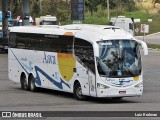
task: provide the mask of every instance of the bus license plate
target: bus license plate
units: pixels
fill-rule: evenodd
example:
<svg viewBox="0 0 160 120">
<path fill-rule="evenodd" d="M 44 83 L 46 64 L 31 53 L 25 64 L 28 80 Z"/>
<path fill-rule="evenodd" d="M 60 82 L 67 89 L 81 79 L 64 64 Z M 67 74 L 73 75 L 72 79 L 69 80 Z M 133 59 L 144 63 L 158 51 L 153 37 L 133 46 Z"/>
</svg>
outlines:
<svg viewBox="0 0 160 120">
<path fill-rule="evenodd" d="M 126 91 L 119 91 L 119 94 L 126 94 Z"/>
</svg>

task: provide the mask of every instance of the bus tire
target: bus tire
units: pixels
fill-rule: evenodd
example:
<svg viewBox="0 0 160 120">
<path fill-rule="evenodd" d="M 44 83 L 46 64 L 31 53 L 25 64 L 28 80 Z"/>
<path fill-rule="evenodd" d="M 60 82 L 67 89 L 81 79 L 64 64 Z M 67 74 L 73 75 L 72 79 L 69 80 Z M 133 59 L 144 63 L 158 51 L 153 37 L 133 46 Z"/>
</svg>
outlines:
<svg viewBox="0 0 160 120">
<path fill-rule="evenodd" d="M 24 73 L 22 73 L 20 83 L 21 81 L 21 89 L 24 90 L 29 90 L 29 88 L 26 76 Z"/>
<path fill-rule="evenodd" d="M 34 92 L 37 91 L 37 87 L 35 85 L 35 79 L 32 74 L 29 78 L 29 85 L 30 91 Z"/>
<path fill-rule="evenodd" d="M 79 82 L 76 82 L 74 86 L 74 97 L 78 100 L 83 100 L 87 97 L 83 95 L 82 94 L 82 90 L 81 86 Z"/>
</svg>

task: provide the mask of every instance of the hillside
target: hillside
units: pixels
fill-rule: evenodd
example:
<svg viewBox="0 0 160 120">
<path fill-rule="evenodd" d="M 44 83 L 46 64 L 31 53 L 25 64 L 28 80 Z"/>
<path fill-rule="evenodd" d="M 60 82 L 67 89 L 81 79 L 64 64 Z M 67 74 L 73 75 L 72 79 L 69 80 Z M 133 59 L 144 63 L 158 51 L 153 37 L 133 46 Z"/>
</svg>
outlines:
<svg viewBox="0 0 160 120">
<path fill-rule="evenodd" d="M 137 27 L 140 31 L 140 24 L 145 24 L 149 25 L 149 33 L 147 34 L 157 33 L 155 32 L 160 32 L 160 4 L 155 4 L 155 8 L 152 2 L 152 0 L 148 0 L 145 2 L 136 2 L 135 5 L 135 10 L 133 10 L 130 12 L 122 8 L 117 8 L 110 10 L 110 18 L 112 17 L 116 17 L 120 15 L 132 18 L 139 19 L 141 20 L 141 22 L 136 24 L 136 29 Z M 107 24 L 110 22 L 107 19 L 107 9 L 103 9 L 102 6 L 98 6 L 97 8 L 98 10 L 91 15 L 91 14 L 88 10 L 85 14 L 85 21 L 84 19 L 83 23 L 92 24 Z M 135 34 L 138 35 L 142 35 L 139 30 L 139 32 Z M 152 22 L 148 22 L 148 19 L 152 19 Z"/>
</svg>

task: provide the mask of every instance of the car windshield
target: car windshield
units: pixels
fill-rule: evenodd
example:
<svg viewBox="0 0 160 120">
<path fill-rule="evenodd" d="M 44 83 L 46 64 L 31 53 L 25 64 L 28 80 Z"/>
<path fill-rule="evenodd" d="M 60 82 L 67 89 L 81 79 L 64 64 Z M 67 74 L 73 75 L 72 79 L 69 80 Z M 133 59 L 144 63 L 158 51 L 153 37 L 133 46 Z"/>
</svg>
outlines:
<svg viewBox="0 0 160 120">
<path fill-rule="evenodd" d="M 102 41 L 98 42 L 99 47 L 99 51 L 100 55 L 98 59 L 97 57 L 97 63 L 98 71 L 101 76 L 112 77 L 110 78 L 125 77 L 132 77 L 137 76 L 141 74 L 141 60 L 139 47 L 137 42 L 133 40 L 108 40 L 106 41 Z"/>
</svg>

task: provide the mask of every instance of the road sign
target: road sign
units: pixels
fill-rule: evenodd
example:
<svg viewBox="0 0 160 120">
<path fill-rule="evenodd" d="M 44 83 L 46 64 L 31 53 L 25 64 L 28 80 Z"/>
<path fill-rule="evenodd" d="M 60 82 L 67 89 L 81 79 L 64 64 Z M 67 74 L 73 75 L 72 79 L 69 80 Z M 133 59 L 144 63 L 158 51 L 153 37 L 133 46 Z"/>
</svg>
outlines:
<svg viewBox="0 0 160 120">
<path fill-rule="evenodd" d="M 71 20 L 84 20 L 84 0 L 71 0 Z"/>
<path fill-rule="evenodd" d="M 149 33 L 149 25 L 143 24 L 141 24 L 141 32 L 144 33 L 143 40 L 144 42 L 145 40 L 145 33 Z"/>
<path fill-rule="evenodd" d="M 149 25 L 143 24 L 141 24 L 141 32 L 144 33 L 149 33 Z"/>
</svg>

